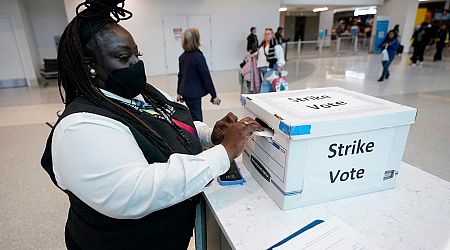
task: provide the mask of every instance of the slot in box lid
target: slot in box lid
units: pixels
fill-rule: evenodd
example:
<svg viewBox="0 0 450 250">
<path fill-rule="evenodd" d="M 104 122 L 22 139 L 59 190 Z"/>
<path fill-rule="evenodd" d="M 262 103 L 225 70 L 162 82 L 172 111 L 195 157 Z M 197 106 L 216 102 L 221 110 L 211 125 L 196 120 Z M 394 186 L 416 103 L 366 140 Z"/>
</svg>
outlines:
<svg viewBox="0 0 450 250">
<path fill-rule="evenodd" d="M 292 139 L 302 139 L 371 130 L 411 124 L 415 121 L 416 109 L 374 97 L 336 87 L 331 87 L 327 88 L 321 88 L 300 90 L 271 93 L 242 95 L 242 102 L 244 107 L 261 119 L 274 129 L 277 129 Z"/>
</svg>

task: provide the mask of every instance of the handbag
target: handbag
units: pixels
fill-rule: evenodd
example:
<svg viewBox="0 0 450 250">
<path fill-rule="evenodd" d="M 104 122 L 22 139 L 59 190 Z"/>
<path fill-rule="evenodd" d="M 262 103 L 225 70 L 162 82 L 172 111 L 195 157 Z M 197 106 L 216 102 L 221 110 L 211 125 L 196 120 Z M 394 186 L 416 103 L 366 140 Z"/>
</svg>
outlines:
<svg viewBox="0 0 450 250">
<path fill-rule="evenodd" d="M 273 89 L 273 92 L 277 92 L 286 91 L 288 90 L 287 73 L 287 71 L 283 70 L 276 74 L 276 78 L 275 76 L 271 81 Z"/>
<path fill-rule="evenodd" d="M 389 54 L 386 48 L 384 50 L 383 48 L 382 55 L 382 61 L 389 61 Z"/>
<path fill-rule="evenodd" d="M 404 50 L 404 46 L 400 44 L 399 47 L 398 47 L 396 52 L 398 53 L 396 54 L 402 54 Z"/>
</svg>

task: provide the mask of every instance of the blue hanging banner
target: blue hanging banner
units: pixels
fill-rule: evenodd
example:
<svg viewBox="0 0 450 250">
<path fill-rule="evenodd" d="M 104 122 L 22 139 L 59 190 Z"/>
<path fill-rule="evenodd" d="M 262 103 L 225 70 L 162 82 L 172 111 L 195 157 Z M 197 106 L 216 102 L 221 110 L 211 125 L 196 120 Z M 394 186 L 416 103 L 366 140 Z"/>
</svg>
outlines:
<svg viewBox="0 0 450 250">
<path fill-rule="evenodd" d="M 383 50 L 378 46 L 380 46 L 384 39 L 387 34 L 388 30 L 389 20 L 386 18 L 385 17 L 383 18 L 379 17 L 381 18 L 377 18 L 376 25 L 376 30 L 374 42 L 374 49 L 373 47 L 374 52 L 379 54 Z"/>
</svg>

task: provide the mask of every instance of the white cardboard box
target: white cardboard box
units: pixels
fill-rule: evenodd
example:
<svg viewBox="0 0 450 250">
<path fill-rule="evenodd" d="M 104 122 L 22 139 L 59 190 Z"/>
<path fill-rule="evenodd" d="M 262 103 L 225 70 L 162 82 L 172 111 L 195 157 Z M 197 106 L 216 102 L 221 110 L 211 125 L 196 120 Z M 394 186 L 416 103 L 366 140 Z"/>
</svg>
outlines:
<svg viewBox="0 0 450 250">
<path fill-rule="evenodd" d="M 334 87 L 251 95 L 242 95 L 245 116 L 259 119 L 274 131 L 273 138 L 252 136 L 244 150 L 243 162 L 257 181 L 280 208 L 284 210 L 344 198 L 394 187 L 410 126 L 415 121 L 416 109 L 340 88 Z"/>
</svg>

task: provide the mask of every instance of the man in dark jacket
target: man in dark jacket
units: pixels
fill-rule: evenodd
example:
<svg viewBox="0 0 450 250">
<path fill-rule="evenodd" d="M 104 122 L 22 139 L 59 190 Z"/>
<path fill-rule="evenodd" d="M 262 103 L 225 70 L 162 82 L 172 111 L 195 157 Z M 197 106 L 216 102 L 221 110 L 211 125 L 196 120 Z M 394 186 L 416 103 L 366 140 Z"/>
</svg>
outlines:
<svg viewBox="0 0 450 250">
<path fill-rule="evenodd" d="M 442 23 L 438 31 L 436 39 L 436 51 L 434 57 L 434 61 L 438 61 L 442 60 L 442 51 L 444 47 L 445 47 L 449 40 L 449 31 L 445 23 Z"/>
<path fill-rule="evenodd" d="M 284 33 L 284 28 L 281 26 L 280 25 L 277 29 L 277 32 L 275 34 L 275 38 L 276 44 L 278 44 L 282 46 L 284 50 L 284 53 L 285 61 L 287 61 L 287 47 L 284 45 L 291 39 L 285 39 L 284 36 L 283 31 Z"/>
<path fill-rule="evenodd" d="M 422 63 L 424 59 L 424 55 L 425 49 L 429 42 L 431 38 L 430 34 L 429 25 L 427 22 L 423 22 L 420 27 L 415 33 L 414 31 L 413 38 L 414 40 L 412 45 L 414 48 L 413 56 L 411 58 L 412 62 L 412 66 L 414 67 L 416 66 L 416 62 Z"/>
<path fill-rule="evenodd" d="M 253 54 L 253 53 L 257 52 L 258 48 L 258 38 L 256 34 L 256 27 L 251 27 L 250 32 L 252 32 L 248 35 L 247 40 L 247 51 Z"/>
</svg>

